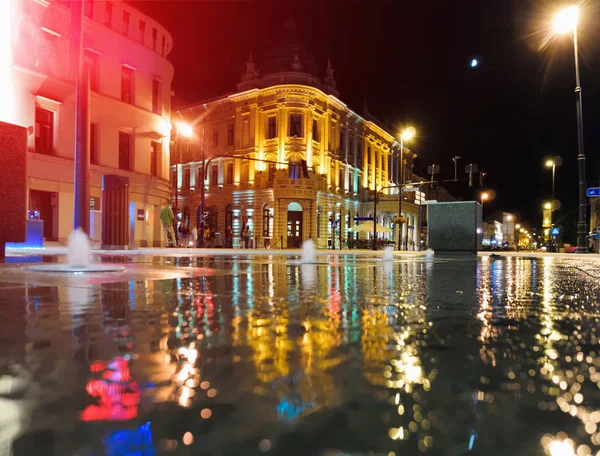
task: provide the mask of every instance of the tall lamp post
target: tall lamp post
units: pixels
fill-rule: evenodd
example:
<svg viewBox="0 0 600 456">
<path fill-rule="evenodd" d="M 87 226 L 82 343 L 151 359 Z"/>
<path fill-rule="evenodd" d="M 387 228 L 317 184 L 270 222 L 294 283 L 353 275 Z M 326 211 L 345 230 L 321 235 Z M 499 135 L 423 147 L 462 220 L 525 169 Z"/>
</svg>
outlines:
<svg viewBox="0 0 600 456">
<path fill-rule="evenodd" d="M 179 152 L 179 159 L 176 168 L 175 196 L 175 221 L 177 221 L 177 216 L 179 209 L 178 193 L 179 181 L 179 169 L 182 165 L 182 161 L 183 139 L 189 139 L 193 135 L 193 131 L 192 127 L 188 124 L 184 122 L 177 123 L 177 148 Z M 177 226 L 175 226 L 176 237 L 177 239 Z"/>
<path fill-rule="evenodd" d="M 404 141 L 409 141 L 415 136 L 416 132 L 415 127 L 408 127 L 400 132 L 400 148 L 398 168 L 398 174 L 397 183 L 399 190 L 399 194 L 398 217 L 402 217 L 402 186 L 404 183 L 404 159 L 403 155 L 404 147 Z M 402 226 L 400 223 L 398 229 L 397 249 L 401 251 L 402 245 Z"/>
<path fill-rule="evenodd" d="M 579 12 L 578 6 L 574 5 L 560 11 L 556 16 L 553 23 L 554 32 L 558 34 L 573 33 L 575 72 L 575 79 L 576 107 L 578 134 L 578 158 L 579 192 L 579 200 L 577 234 L 577 245 L 576 252 L 581 253 L 588 253 L 586 230 L 587 232 L 586 211 L 586 187 L 585 160 L 583 138 L 582 107 L 582 91 L 580 82 L 578 52 L 577 31 L 577 27 Z"/>
<path fill-rule="evenodd" d="M 545 166 L 552 169 L 552 194 L 551 192 L 552 197 L 552 201 L 554 201 L 555 197 L 555 176 L 556 164 L 555 160 L 547 160 L 545 164 Z"/>
<path fill-rule="evenodd" d="M 89 74 L 86 70 L 83 60 L 84 43 L 83 38 L 83 23 L 85 0 L 72 3 L 71 16 L 71 25 L 72 31 L 70 48 L 71 70 L 75 78 L 76 98 L 75 140 L 74 163 L 74 229 L 82 229 L 86 234 L 90 235 L 90 186 L 89 179 L 90 167 L 89 144 Z"/>
</svg>

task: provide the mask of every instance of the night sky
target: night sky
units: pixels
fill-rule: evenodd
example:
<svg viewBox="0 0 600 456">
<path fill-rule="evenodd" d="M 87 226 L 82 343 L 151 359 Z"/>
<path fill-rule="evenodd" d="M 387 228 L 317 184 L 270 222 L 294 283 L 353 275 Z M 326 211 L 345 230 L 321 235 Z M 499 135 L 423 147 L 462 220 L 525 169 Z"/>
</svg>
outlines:
<svg viewBox="0 0 600 456">
<path fill-rule="evenodd" d="M 577 140 L 572 37 L 557 36 L 545 50 L 539 50 L 559 2 L 518 0 L 353 1 L 316 0 L 276 1 L 154 1 L 129 2 L 160 21 L 174 36 L 174 49 L 169 58 L 175 66 L 174 108 L 233 92 L 243 70 L 250 50 L 260 67 L 266 49 L 283 35 L 285 19 L 294 17 L 298 34 L 312 52 L 323 71 L 330 56 L 342 100 L 360 114 L 366 101 L 370 113 L 392 125 L 415 125 L 420 137 L 410 146 L 420 156 L 414 171 L 425 177 L 427 165 L 440 163 L 442 180 L 454 177 L 453 155 L 461 156 L 458 178 L 465 178 L 464 165 L 475 162 L 486 171 L 485 188 L 496 192 L 496 199 L 486 204 L 486 215 L 498 209 L 514 212 L 535 226 L 541 224 L 541 204 L 551 196 L 551 171 L 543 167 L 546 157 L 561 156 L 564 162 L 557 170 L 556 196 L 562 206 L 555 216 L 568 230 L 577 223 Z M 600 161 L 600 58 L 599 0 L 583 2 L 579 29 L 584 115 L 584 130 L 588 184 L 598 184 Z M 481 190 L 462 183 L 448 186 L 456 195 L 466 199 L 477 197 Z M 481 63 L 475 70 L 469 65 L 474 57 Z"/>
</svg>

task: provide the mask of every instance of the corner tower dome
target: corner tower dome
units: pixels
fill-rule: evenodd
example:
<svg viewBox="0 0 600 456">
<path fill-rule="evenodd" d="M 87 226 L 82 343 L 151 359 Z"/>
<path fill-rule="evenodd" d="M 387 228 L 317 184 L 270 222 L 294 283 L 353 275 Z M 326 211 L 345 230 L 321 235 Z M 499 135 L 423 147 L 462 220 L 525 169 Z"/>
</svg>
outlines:
<svg viewBox="0 0 600 456">
<path fill-rule="evenodd" d="M 258 88 L 263 88 L 283 84 L 295 84 L 311 86 L 319 89 L 326 93 L 339 97 L 330 62 L 329 61 L 324 74 L 324 81 L 321 77 L 323 72 L 319 68 L 312 53 L 304 43 L 298 37 L 296 31 L 296 22 L 290 18 L 285 23 L 281 32 L 282 36 L 266 51 L 264 62 L 257 65 L 250 58 L 246 65 L 246 70 L 237 86 L 238 92 Z"/>
</svg>

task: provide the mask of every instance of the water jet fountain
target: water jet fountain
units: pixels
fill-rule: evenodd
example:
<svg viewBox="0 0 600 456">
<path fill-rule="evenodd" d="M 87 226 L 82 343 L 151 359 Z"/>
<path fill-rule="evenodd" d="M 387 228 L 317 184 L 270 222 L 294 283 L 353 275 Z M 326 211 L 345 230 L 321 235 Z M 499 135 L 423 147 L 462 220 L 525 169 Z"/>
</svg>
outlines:
<svg viewBox="0 0 600 456">
<path fill-rule="evenodd" d="M 56 273 L 73 273 L 77 274 L 88 273 L 115 272 L 121 272 L 125 270 L 124 266 L 116 264 L 99 264 L 91 262 L 90 247 L 90 242 L 88 237 L 80 228 L 71 233 L 68 239 L 68 251 L 66 264 L 56 263 L 30 266 L 26 268 L 28 271 Z"/>
<path fill-rule="evenodd" d="M 383 250 L 382 261 L 391 261 L 394 259 L 393 252 L 393 247 L 389 246 Z"/>
</svg>

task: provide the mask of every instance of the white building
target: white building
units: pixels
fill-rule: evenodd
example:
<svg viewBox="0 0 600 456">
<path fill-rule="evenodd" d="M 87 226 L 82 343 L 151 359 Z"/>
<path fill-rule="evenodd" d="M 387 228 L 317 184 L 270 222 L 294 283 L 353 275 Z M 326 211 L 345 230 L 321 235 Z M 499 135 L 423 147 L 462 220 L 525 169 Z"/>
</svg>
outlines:
<svg viewBox="0 0 600 456">
<path fill-rule="evenodd" d="M 158 212 L 171 193 L 168 180 L 169 160 L 171 83 L 174 71 L 167 57 L 172 48 L 172 38 L 164 27 L 121 0 L 86 0 L 84 26 L 85 64 L 90 76 L 90 147 L 91 237 L 100 240 L 101 199 L 102 175 L 114 174 L 129 177 L 131 243 L 137 246 L 160 245 L 162 235 Z M 69 64 L 71 2 L 55 0 L 0 0 L 0 41 L 9 37 L 12 46 L 0 46 L 0 75 L 4 88 L 0 92 L 4 105 L 0 113 L 0 120 L 30 127 L 27 164 L 29 210 L 38 210 L 44 222 L 44 236 L 46 240 L 64 241 L 73 227 L 73 174 L 75 107 L 75 89 Z M 143 212 L 144 220 L 137 216 Z"/>
<path fill-rule="evenodd" d="M 491 220 L 483 223 L 483 232 L 482 245 L 496 247 L 502 247 L 503 243 L 503 225 L 500 221 Z"/>
</svg>

